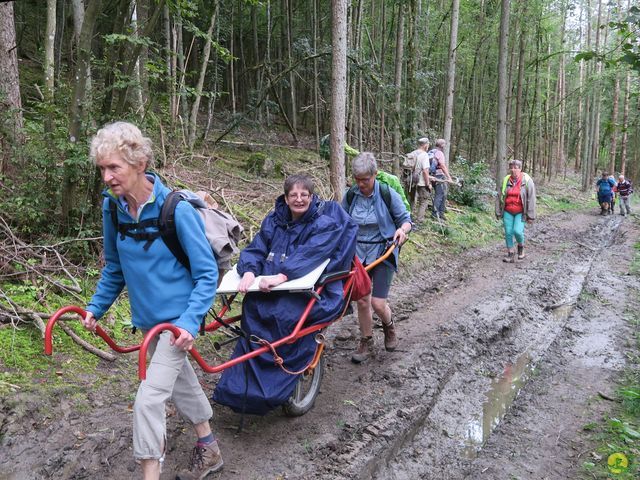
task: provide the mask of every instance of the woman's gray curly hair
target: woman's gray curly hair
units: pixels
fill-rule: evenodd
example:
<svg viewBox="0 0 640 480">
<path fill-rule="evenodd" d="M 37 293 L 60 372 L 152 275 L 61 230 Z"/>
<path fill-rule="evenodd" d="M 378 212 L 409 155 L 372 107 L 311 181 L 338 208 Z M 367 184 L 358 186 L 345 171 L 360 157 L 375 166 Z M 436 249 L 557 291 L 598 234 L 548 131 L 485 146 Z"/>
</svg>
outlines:
<svg viewBox="0 0 640 480">
<path fill-rule="evenodd" d="M 373 153 L 369 152 L 362 152 L 353 159 L 351 165 L 352 173 L 355 177 L 362 176 L 371 176 L 376 175 L 377 171 L 377 162 Z"/>
<path fill-rule="evenodd" d="M 95 164 L 99 161 L 114 153 L 118 153 L 125 162 L 133 166 L 145 165 L 145 169 L 150 167 L 153 163 L 153 153 L 152 142 L 149 138 L 144 136 L 138 127 L 128 122 L 118 121 L 106 125 L 98 131 L 91 141 L 90 152 L 90 156 Z"/>
</svg>

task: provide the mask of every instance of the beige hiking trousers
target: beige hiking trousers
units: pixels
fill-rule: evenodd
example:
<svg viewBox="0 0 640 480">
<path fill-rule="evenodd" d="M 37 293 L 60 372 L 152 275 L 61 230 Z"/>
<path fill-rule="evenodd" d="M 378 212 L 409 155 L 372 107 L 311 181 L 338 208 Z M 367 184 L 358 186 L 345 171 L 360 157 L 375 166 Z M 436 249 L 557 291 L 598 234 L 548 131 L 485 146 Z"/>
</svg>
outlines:
<svg viewBox="0 0 640 480">
<path fill-rule="evenodd" d="M 193 424 L 198 424 L 209 420 L 213 414 L 212 408 L 184 351 L 170 345 L 171 332 L 164 331 L 149 344 L 151 359 L 147 370 L 146 379 L 141 382 L 135 399 L 133 417 L 133 455 L 137 460 L 150 459 L 163 460 L 166 449 L 166 418 L 165 403 L 171 398 L 181 416 Z"/>
</svg>

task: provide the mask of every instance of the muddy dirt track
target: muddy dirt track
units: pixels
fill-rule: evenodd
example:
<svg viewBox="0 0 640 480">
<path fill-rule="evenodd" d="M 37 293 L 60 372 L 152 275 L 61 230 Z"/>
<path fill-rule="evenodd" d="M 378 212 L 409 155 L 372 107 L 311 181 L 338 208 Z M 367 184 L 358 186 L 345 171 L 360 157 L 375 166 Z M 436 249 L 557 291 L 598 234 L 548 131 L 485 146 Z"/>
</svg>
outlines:
<svg viewBox="0 0 640 480">
<path fill-rule="evenodd" d="M 545 218 L 528 230 L 527 259 L 514 265 L 502 263 L 503 246 L 496 245 L 448 259 L 425 258 L 424 265 L 404 268 L 394 282 L 391 297 L 402 345 L 392 354 L 383 350 L 381 330 L 375 330 L 377 356 L 358 366 L 349 361 L 358 337 L 355 317 L 347 317 L 328 330 L 327 368 L 316 406 L 300 418 L 288 418 L 279 410 L 264 417 L 246 417 L 243 433 L 238 434 L 239 414 L 215 405 L 214 430 L 218 433 L 226 468 L 210 479 L 568 479 L 581 478 L 581 465 L 591 451 L 581 427 L 610 407 L 600 394 L 612 395 L 615 377 L 624 366 L 627 333 L 626 312 L 637 308 L 639 280 L 627 272 L 639 231 L 636 219 L 617 215 L 601 217 L 590 211 L 565 213 Z M 0 479 L 31 479 L 138 478 L 138 470 L 131 457 L 131 393 L 136 390 L 132 361 L 119 361 L 110 366 L 124 379 L 119 386 L 95 386 L 86 394 L 91 408 L 77 409 L 62 391 L 56 399 L 27 398 L 4 399 L 0 416 Z M 169 449 L 162 479 L 174 479 L 173 472 L 187 463 L 193 434 L 175 414 L 168 418 Z M 202 381 L 210 393 L 217 377 L 203 374 Z M 47 414 L 37 402 L 56 404 Z"/>
</svg>

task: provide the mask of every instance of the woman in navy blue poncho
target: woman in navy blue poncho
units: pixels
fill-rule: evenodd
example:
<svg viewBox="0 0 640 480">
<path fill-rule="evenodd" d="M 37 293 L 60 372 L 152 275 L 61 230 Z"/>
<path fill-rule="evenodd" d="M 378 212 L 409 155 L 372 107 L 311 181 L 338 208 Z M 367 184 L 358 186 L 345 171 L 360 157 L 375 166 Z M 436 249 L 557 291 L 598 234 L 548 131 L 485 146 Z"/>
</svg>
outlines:
<svg viewBox="0 0 640 480">
<path fill-rule="evenodd" d="M 246 333 L 270 341 L 275 341 L 291 333 L 309 300 L 309 296 L 303 293 L 269 292 L 272 288 L 286 281 L 302 277 L 326 260 L 330 259 L 326 272 L 349 270 L 355 254 L 357 226 L 337 202 L 321 200 L 314 192 L 313 180 L 304 175 L 292 175 L 284 181 L 284 194 L 277 198 L 274 208 L 263 221 L 259 232 L 248 247 L 241 252 L 237 270 L 242 279 L 237 289 L 244 294 L 258 275 L 270 276 L 260 281 L 260 292 L 248 292 L 244 298 L 241 326 Z M 270 352 L 225 370 L 214 393 L 213 400 L 237 411 L 261 415 L 286 402 L 293 392 L 298 376 L 286 373 L 274 363 L 273 355 Z M 335 318 L 344 306 L 342 280 L 327 283 L 320 299 L 312 308 L 307 324 L 321 323 Z M 292 344 L 280 346 L 277 350 L 288 370 L 296 371 L 307 365 L 315 353 L 316 345 L 313 335 L 308 335 Z M 231 357 L 237 357 L 260 346 L 240 337 Z"/>
</svg>

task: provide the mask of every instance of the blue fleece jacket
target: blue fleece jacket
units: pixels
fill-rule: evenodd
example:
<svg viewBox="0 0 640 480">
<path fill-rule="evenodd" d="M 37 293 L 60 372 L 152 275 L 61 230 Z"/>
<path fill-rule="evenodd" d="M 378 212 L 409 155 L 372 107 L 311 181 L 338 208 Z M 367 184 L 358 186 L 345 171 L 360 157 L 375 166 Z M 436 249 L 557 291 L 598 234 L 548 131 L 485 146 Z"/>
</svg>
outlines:
<svg viewBox="0 0 640 480">
<path fill-rule="evenodd" d="M 103 206 L 103 224 L 105 265 L 95 293 L 86 309 L 99 319 L 109 308 L 126 285 L 129 295 L 133 325 L 142 330 L 148 330 L 159 323 L 168 322 L 186 330 L 195 337 L 204 316 L 213 302 L 217 285 L 218 271 L 212 250 L 205 236 L 204 224 L 198 212 L 187 201 L 178 202 L 175 213 L 176 229 L 180 244 L 190 260 L 191 273 L 174 256 L 161 238 L 156 238 L 146 252 L 143 248 L 146 241 L 137 241 L 130 237 L 117 234 L 112 221 L 109 208 L 110 202 L 116 202 L 119 224 L 136 222 L 122 207 L 111 191 L 105 190 Z M 170 189 L 163 185 L 157 175 L 147 175 L 155 182 L 150 200 L 142 209 L 138 221 L 157 218 Z"/>
</svg>

